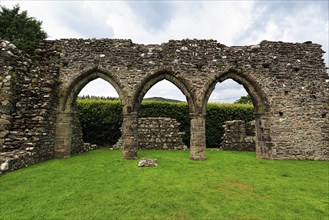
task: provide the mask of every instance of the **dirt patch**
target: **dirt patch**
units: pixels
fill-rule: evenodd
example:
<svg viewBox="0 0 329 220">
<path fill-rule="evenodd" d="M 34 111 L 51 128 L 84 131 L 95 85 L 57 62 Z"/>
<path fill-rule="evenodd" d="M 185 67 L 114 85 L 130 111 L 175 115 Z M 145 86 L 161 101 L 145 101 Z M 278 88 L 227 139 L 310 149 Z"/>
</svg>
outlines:
<svg viewBox="0 0 329 220">
<path fill-rule="evenodd" d="M 223 186 L 231 188 L 236 188 L 240 190 L 250 190 L 254 187 L 251 184 L 237 180 L 231 179 L 226 179 L 228 180 L 224 180 L 224 182 L 222 184 Z"/>
</svg>

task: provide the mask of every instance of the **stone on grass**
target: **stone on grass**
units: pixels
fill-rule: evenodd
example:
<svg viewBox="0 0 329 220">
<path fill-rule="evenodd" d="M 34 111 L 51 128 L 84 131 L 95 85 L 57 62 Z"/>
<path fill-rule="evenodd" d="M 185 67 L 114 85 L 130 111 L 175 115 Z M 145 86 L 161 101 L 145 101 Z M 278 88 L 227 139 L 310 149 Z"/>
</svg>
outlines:
<svg viewBox="0 0 329 220">
<path fill-rule="evenodd" d="M 139 167 L 153 167 L 155 166 L 156 168 L 157 164 L 157 159 L 146 158 L 142 158 L 142 160 L 141 158 L 138 164 Z"/>
<path fill-rule="evenodd" d="M 5 162 L 1 164 L 0 169 L 1 171 L 5 171 L 9 169 L 9 163 L 7 162 Z"/>
</svg>

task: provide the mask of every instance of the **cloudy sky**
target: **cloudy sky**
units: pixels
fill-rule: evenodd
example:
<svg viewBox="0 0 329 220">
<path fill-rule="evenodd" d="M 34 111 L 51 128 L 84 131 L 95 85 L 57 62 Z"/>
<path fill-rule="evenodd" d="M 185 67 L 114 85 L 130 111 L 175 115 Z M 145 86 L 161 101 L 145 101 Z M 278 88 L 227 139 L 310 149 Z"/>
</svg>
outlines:
<svg viewBox="0 0 329 220">
<path fill-rule="evenodd" d="M 311 41 L 323 45 L 323 50 L 327 52 L 324 56 L 327 67 L 329 62 L 328 50 L 329 44 L 328 40 L 329 26 L 329 4 L 327 0 L 271 1 L 182 1 L 94 1 L 22 1 L 0 0 L 0 4 L 9 7 L 19 3 L 22 10 L 27 10 L 29 15 L 43 21 L 43 28 L 49 34 L 49 39 L 72 38 L 116 38 L 131 39 L 136 43 L 150 44 L 166 42 L 171 39 L 197 38 L 202 39 L 214 39 L 228 46 L 237 45 L 248 45 L 257 44 L 263 40 L 298 42 Z M 227 81 L 217 85 L 211 97 L 211 101 L 232 102 L 246 93 L 242 86 L 232 81 Z M 150 89 L 145 97 L 158 96 L 185 100 L 183 94 L 169 82 L 162 81 Z M 79 94 L 90 94 L 102 96 L 117 96 L 115 90 L 107 83 L 101 80 L 95 80 L 87 85 Z"/>
</svg>

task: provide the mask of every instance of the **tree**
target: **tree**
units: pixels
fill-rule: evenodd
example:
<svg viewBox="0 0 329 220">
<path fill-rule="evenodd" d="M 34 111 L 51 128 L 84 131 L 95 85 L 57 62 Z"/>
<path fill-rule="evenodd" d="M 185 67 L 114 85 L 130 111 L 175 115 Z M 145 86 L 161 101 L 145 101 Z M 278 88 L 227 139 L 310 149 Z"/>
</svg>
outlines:
<svg viewBox="0 0 329 220">
<path fill-rule="evenodd" d="M 246 95 L 248 96 L 242 96 L 237 100 L 233 103 L 237 104 L 253 104 L 252 99 L 250 95 Z"/>
<path fill-rule="evenodd" d="M 12 10 L 0 5 L 0 39 L 4 39 L 9 41 L 14 44 L 18 48 L 33 56 L 36 46 L 38 41 L 43 40 L 47 38 L 47 34 L 42 28 L 41 26 L 43 21 L 39 21 L 32 17 L 28 17 L 27 11 L 20 12 L 20 5 L 15 5 Z"/>
</svg>

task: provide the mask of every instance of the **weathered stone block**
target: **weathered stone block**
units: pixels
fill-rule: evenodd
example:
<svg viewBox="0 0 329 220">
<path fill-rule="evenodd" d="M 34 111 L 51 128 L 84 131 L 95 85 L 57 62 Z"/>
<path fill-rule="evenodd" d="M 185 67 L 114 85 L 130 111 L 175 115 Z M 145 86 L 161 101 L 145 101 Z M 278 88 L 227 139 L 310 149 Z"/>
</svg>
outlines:
<svg viewBox="0 0 329 220">
<path fill-rule="evenodd" d="M 149 117 L 147 118 L 139 118 L 138 121 L 137 131 L 138 145 L 138 149 L 164 149 L 168 150 L 187 149 L 182 140 L 182 136 L 184 133 L 179 131 L 179 123 L 175 119 L 162 117 Z M 122 136 L 118 141 L 113 148 L 116 149 L 121 149 L 123 142 Z M 130 145 L 135 143 L 135 138 L 133 137 L 125 138 L 126 144 Z"/>
<path fill-rule="evenodd" d="M 250 151 L 255 151 L 256 144 L 255 141 L 256 137 L 255 136 L 255 125 L 254 127 L 255 122 L 254 121 L 246 123 L 244 121 L 240 120 L 236 120 L 232 121 L 226 121 L 224 127 L 225 131 L 222 142 L 221 147 L 226 150 Z M 260 138 L 262 139 L 260 140 L 265 142 L 264 138 Z"/>
<path fill-rule="evenodd" d="M 140 167 L 156 167 L 157 165 L 157 159 L 145 158 L 143 158 L 139 160 L 138 165 Z"/>
</svg>

